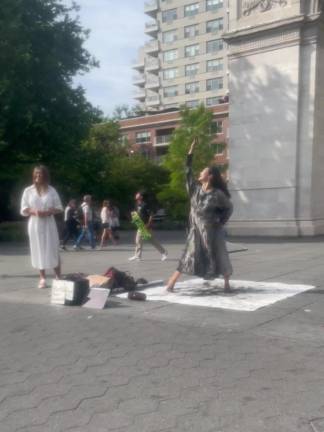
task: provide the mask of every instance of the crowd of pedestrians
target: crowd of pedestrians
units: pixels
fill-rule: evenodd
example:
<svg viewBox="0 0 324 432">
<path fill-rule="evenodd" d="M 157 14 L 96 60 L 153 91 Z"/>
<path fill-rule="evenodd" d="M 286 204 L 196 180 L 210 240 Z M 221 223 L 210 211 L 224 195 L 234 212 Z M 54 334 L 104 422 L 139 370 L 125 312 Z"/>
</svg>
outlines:
<svg viewBox="0 0 324 432">
<path fill-rule="evenodd" d="M 99 241 L 101 250 L 109 239 L 115 246 L 119 238 L 118 229 L 120 225 L 119 218 L 119 209 L 108 200 L 104 200 L 100 211 L 94 208 L 91 195 L 85 195 L 79 207 L 75 199 L 71 199 L 65 209 L 64 214 L 64 225 L 61 248 L 65 250 L 67 243 L 71 238 L 73 241 L 73 249 L 78 250 L 82 249 L 81 243 L 86 239 L 93 250 L 96 249 L 96 246 Z"/>
</svg>

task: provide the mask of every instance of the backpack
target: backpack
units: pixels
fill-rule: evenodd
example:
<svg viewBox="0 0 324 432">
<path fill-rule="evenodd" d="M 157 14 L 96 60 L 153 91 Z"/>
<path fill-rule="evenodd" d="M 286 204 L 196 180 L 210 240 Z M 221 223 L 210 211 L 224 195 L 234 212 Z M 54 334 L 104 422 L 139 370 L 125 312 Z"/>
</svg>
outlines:
<svg viewBox="0 0 324 432">
<path fill-rule="evenodd" d="M 103 274 L 108 278 L 110 278 L 111 282 L 111 283 L 110 287 L 112 291 L 115 288 L 124 288 L 125 291 L 134 291 L 136 288 L 136 282 L 134 278 L 127 273 L 119 270 L 113 267 L 111 267 Z"/>
</svg>

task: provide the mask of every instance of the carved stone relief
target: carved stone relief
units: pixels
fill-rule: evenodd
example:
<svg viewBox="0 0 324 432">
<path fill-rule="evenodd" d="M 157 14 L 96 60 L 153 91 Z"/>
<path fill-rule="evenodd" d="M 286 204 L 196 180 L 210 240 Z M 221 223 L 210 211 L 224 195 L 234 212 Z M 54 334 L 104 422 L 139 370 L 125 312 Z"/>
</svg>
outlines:
<svg viewBox="0 0 324 432">
<path fill-rule="evenodd" d="M 287 5 L 287 0 L 241 0 L 241 5 L 242 15 L 244 16 L 248 16 L 254 12 L 265 12 L 270 10 L 276 6 L 280 6 L 283 7 Z"/>
</svg>

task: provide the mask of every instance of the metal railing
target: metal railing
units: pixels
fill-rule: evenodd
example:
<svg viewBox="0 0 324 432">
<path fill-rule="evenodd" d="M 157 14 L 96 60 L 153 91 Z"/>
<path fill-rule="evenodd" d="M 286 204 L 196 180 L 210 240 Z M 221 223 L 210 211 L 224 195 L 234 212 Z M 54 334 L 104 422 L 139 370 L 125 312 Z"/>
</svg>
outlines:
<svg viewBox="0 0 324 432">
<path fill-rule="evenodd" d="M 145 23 L 145 31 L 149 32 L 150 31 L 157 31 L 158 29 L 158 24 L 157 22 L 153 22 L 151 23 Z"/>
<path fill-rule="evenodd" d="M 156 146 L 169 145 L 170 142 L 172 138 L 172 135 L 170 134 L 168 135 L 166 135 L 156 136 L 154 141 L 154 145 Z"/>
<path fill-rule="evenodd" d="M 158 8 L 158 0 L 149 0 L 151 1 L 146 1 L 144 4 L 144 10 L 145 12 L 149 10 L 153 10 Z"/>
<path fill-rule="evenodd" d="M 159 44 L 158 40 L 153 40 L 151 41 L 146 43 L 145 46 L 145 50 L 146 52 L 157 51 L 159 50 Z"/>
<path fill-rule="evenodd" d="M 159 69 L 160 65 L 159 64 L 159 60 L 157 59 L 147 59 L 146 62 L 146 69 Z"/>
</svg>

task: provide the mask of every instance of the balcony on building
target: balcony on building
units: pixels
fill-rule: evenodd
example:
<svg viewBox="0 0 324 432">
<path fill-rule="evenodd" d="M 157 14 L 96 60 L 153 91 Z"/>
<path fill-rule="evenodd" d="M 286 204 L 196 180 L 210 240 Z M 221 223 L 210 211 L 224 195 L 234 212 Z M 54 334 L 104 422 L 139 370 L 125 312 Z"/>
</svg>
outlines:
<svg viewBox="0 0 324 432">
<path fill-rule="evenodd" d="M 144 57 L 143 59 L 139 58 L 140 59 L 135 60 L 132 66 L 133 69 L 140 71 L 144 71 L 145 62 L 144 61 Z"/>
<path fill-rule="evenodd" d="M 153 142 L 154 147 L 168 147 L 172 139 L 172 134 L 174 130 L 175 129 L 164 129 L 162 130 L 158 130 L 156 131 L 156 135 L 154 139 L 154 144 Z"/>
<path fill-rule="evenodd" d="M 145 83 L 145 77 L 143 73 L 140 73 L 133 75 L 133 84 L 139 87 L 144 87 Z"/>
<path fill-rule="evenodd" d="M 159 29 L 158 23 L 155 20 L 154 22 L 146 23 L 145 24 L 145 33 L 150 36 L 154 38 L 156 37 Z"/>
<path fill-rule="evenodd" d="M 134 99 L 141 101 L 144 101 L 145 99 L 146 94 L 144 89 L 140 89 L 136 91 L 134 95 Z"/>
<path fill-rule="evenodd" d="M 146 1 L 144 5 L 144 13 L 150 16 L 151 17 L 156 17 L 159 8 L 159 4 L 158 0 L 148 0 L 150 1 Z"/>
<path fill-rule="evenodd" d="M 160 66 L 159 59 L 157 58 L 148 58 L 146 61 L 146 65 L 145 67 L 147 72 L 153 73 L 157 74 L 159 72 Z"/>
<path fill-rule="evenodd" d="M 153 56 L 157 56 L 159 51 L 159 41 L 157 40 L 151 40 L 145 44 L 145 53 L 150 55 Z"/>
<path fill-rule="evenodd" d="M 152 90 L 159 89 L 160 87 L 160 82 L 158 78 L 154 79 L 150 79 L 150 77 L 146 82 L 146 88 Z"/>
<path fill-rule="evenodd" d="M 153 96 L 148 96 L 146 99 L 146 103 L 147 107 L 156 107 L 160 105 L 160 97 L 159 95 L 155 95 Z"/>
<path fill-rule="evenodd" d="M 140 72 L 143 72 L 144 70 L 145 64 L 145 60 L 144 46 L 140 47 L 138 51 L 136 60 L 133 63 L 133 64 L 132 68 Z"/>
</svg>

